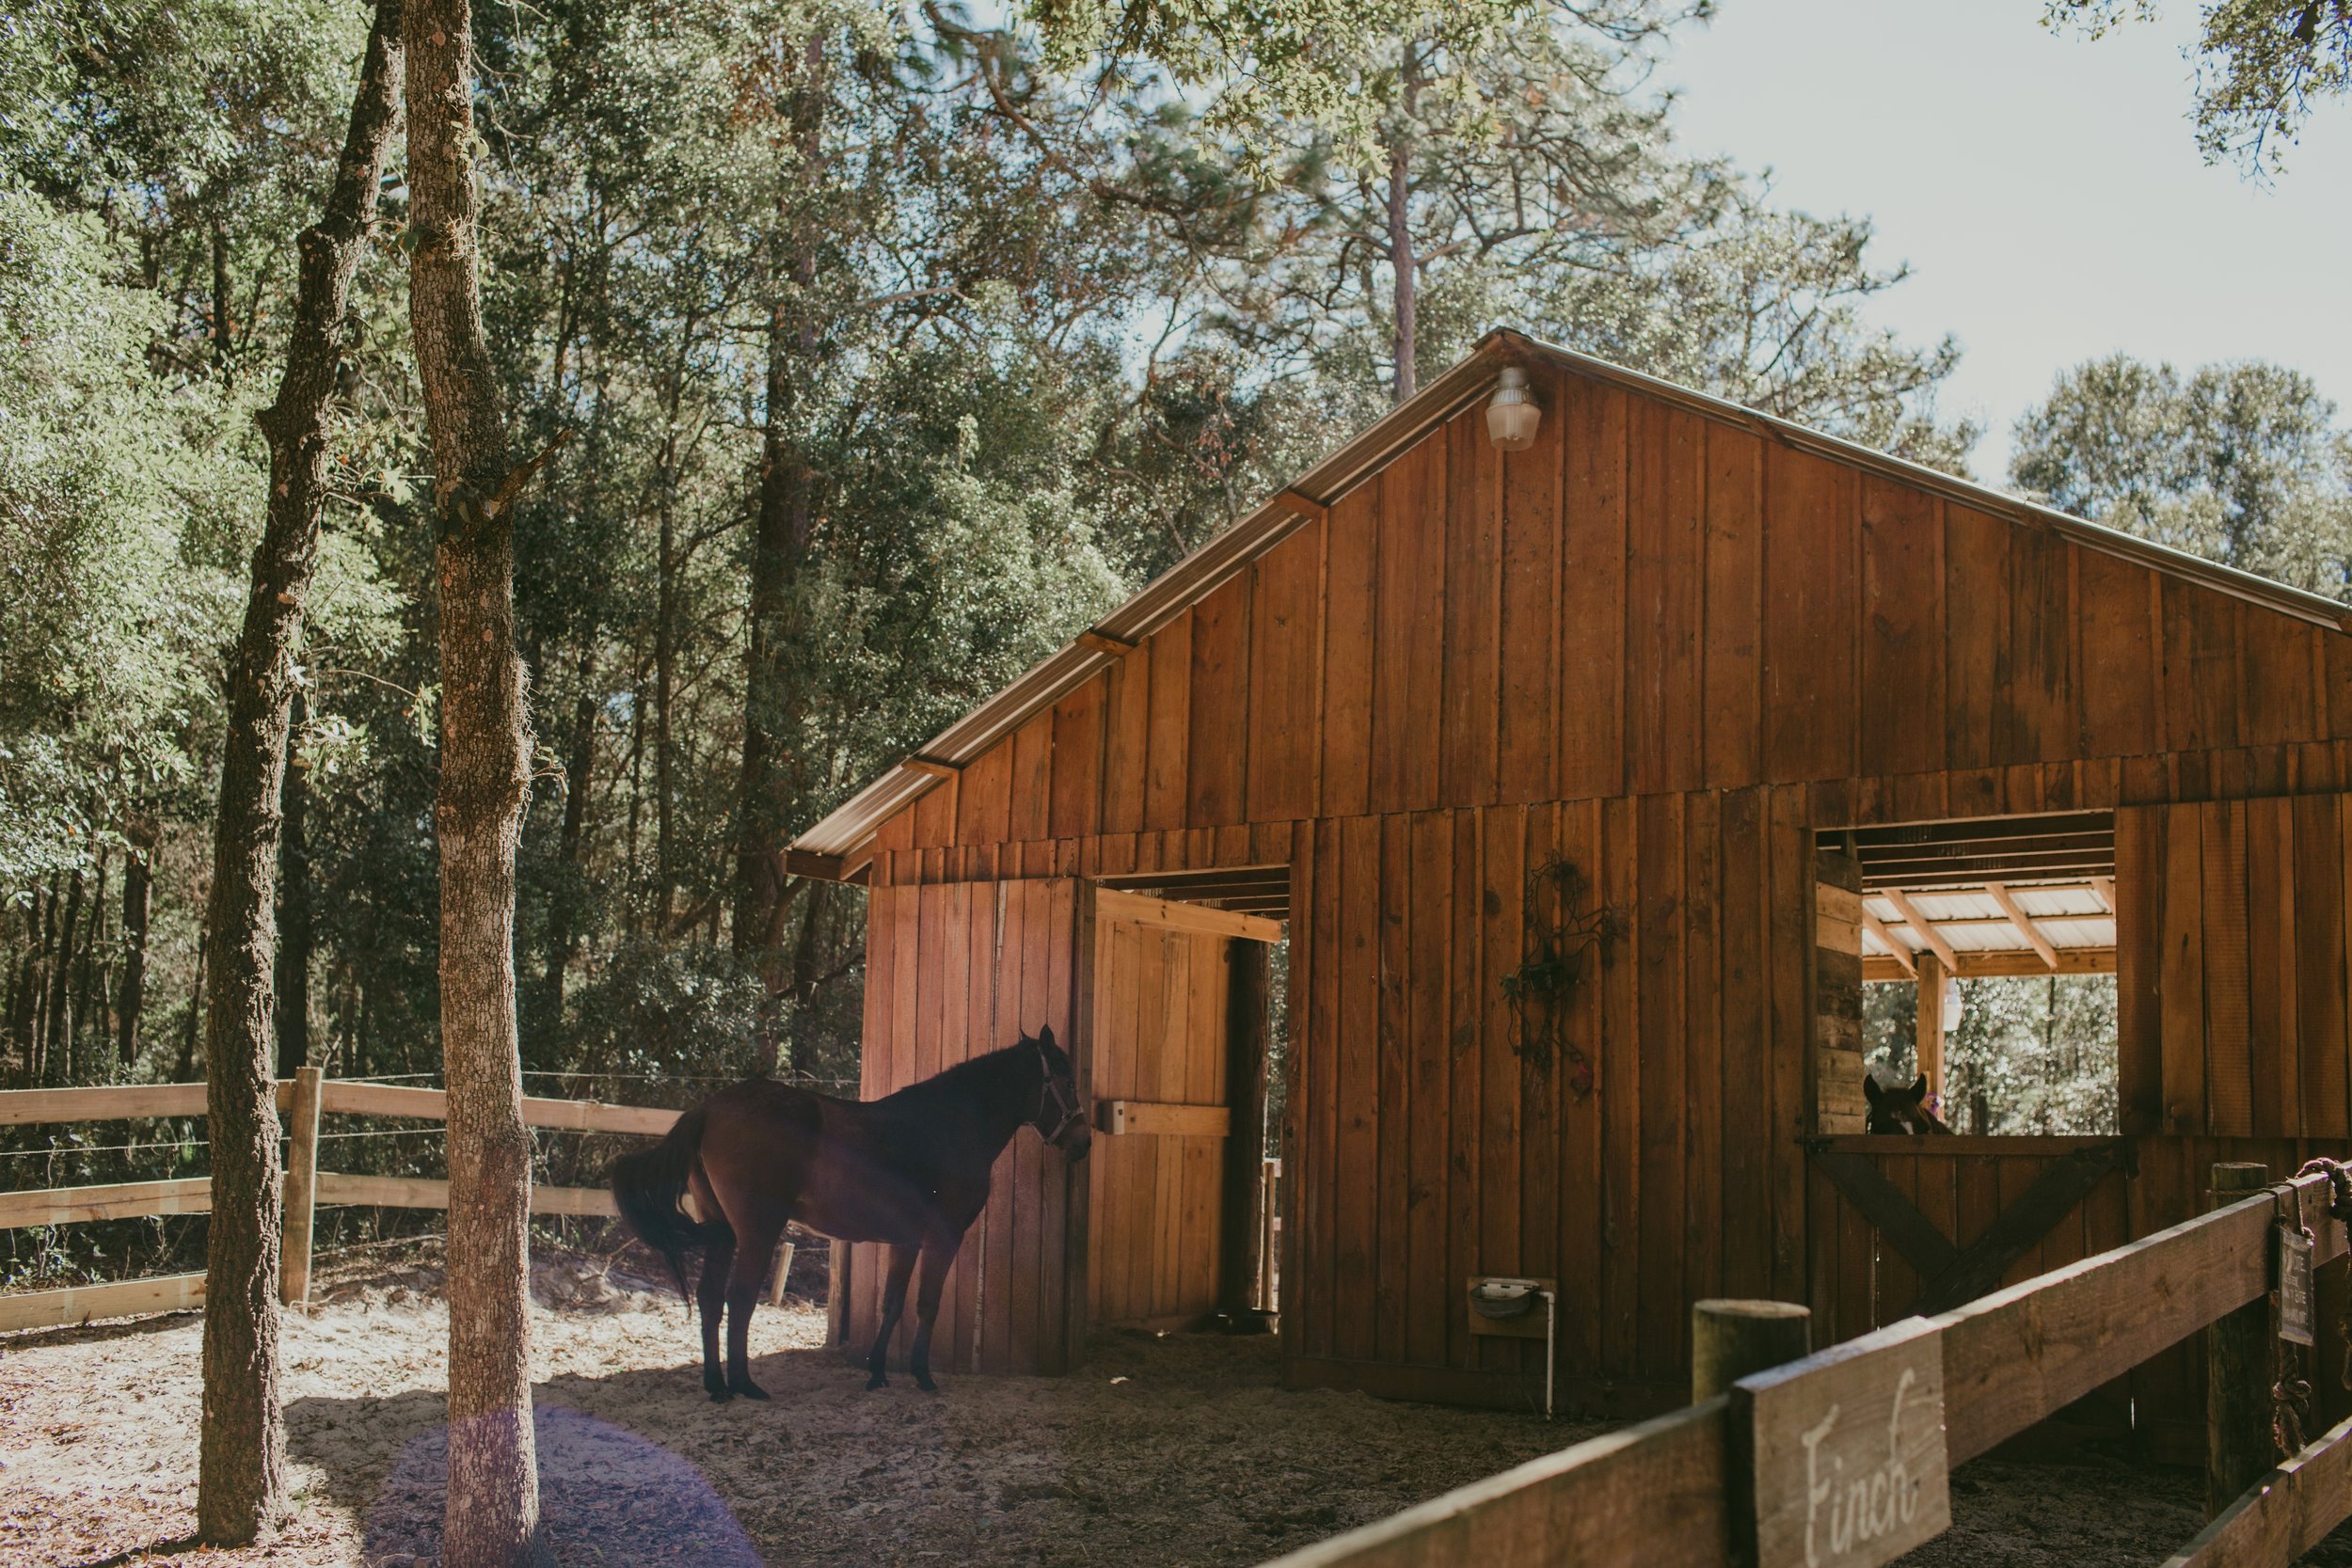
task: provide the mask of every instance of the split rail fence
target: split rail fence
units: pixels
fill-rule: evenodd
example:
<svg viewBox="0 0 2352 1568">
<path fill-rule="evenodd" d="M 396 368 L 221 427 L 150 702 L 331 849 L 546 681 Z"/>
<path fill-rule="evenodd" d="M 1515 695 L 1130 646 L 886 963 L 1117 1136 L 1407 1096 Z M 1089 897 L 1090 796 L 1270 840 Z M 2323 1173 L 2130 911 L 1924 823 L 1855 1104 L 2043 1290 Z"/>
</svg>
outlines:
<svg viewBox="0 0 2352 1568">
<path fill-rule="evenodd" d="M 1733 1392 L 1571 1447 L 1280 1559 L 1266 1568 L 1562 1568 L 1640 1562 L 1645 1568 L 1781 1568 L 1793 1562 L 1851 1568 L 1890 1560 L 1903 1542 L 1791 1538 L 1768 1527 L 1768 1515 L 1805 1514 L 1812 1472 L 1776 1493 L 1788 1454 L 1819 1440 L 1821 1425 L 1765 1428 L 1766 1401 L 1790 1402 L 1836 1417 L 1838 1398 L 1859 1411 L 1856 1345 L 1885 1340 L 1887 1350 L 1940 1358 L 1944 1429 L 1939 1468 L 1983 1454 L 2193 1333 L 2255 1332 L 2268 1345 L 2275 1230 L 2289 1210 L 2312 1228 L 2314 1266 L 2346 1256 L 2345 1225 L 2327 1216 L 2328 1179 L 2317 1172 L 1930 1318 L 1914 1319 L 1733 1385 Z M 2343 1421 L 2265 1473 L 2246 1465 L 2219 1497 L 2236 1496 L 2166 1568 L 2284 1568 L 2352 1513 L 2352 1420 Z M 2266 1353 L 2248 1361 L 2209 1354 L 2215 1405 L 2229 1407 L 2241 1430 L 2250 1415 L 2266 1449 L 2272 1380 Z M 1876 1418 L 1881 1451 L 1892 1444 L 1883 1417 Z"/>
<path fill-rule="evenodd" d="M 446 1180 L 322 1171 L 318 1167 L 321 1117 L 328 1114 L 440 1121 L 446 1116 L 446 1090 L 324 1078 L 318 1069 L 305 1069 L 276 1085 L 286 1145 L 284 1243 L 281 1252 L 281 1298 L 291 1304 L 309 1299 L 315 1208 L 339 1205 L 447 1209 Z M 196 1178 L 0 1193 L 0 1230 L 137 1216 L 205 1213 L 211 1209 L 211 1179 Z M 73 1323 L 93 1318 L 177 1310 L 201 1306 L 204 1277 L 201 1272 L 0 1296 L 0 1331 Z M 203 1116 L 207 1087 L 201 1083 L 0 1091 L 0 1126 Z M 675 1122 L 679 1111 L 578 1100 L 528 1097 L 522 1102 L 526 1125 L 575 1132 L 660 1135 Z M 532 1185 L 532 1211 L 548 1214 L 609 1217 L 616 1212 L 607 1190 Z"/>
</svg>

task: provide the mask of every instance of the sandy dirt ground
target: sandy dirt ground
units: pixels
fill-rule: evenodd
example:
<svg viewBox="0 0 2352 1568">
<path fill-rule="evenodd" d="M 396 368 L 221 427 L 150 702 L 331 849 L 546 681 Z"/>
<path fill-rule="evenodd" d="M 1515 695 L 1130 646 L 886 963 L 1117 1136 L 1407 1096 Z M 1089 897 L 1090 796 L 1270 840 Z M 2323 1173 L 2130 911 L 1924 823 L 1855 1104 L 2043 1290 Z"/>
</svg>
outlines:
<svg viewBox="0 0 2352 1568">
<path fill-rule="evenodd" d="M 539 1267 L 534 1346 L 543 1503 L 557 1560 L 565 1564 L 961 1564 L 1186 1568 L 1252 1564 L 1599 1431 L 1520 1416 L 1386 1403 L 1355 1394 L 1280 1392 L 1272 1340 L 1100 1335 L 1084 1372 L 1065 1379 L 951 1377 L 933 1398 L 900 1379 L 868 1396 L 860 1372 L 822 1348 L 823 1314 L 802 1305 L 760 1311 L 754 1327 L 755 1373 L 775 1398 L 714 1407 L 702 1397 L 694 1338 L 681 1307 L 574 1259 Z M 0 1339 L 0 1563 L 54 1566 L 154 1560 L 426 1566 L 434 1560 L 440 1503 L 443 1316 L 424 1270 L 330 1288 L 324 1305 L 289 1317 L 287 1396 L 295 1518 L 272 1543 L 238 1551 L 163 1556 L 193 1528 L 199 1327 L 192 1314 Z M 1907 1560 L 1938 1568 L 2090 1568 L 2159 1560 L 2200 1528 L 2197 1476 L 2119 1465 L 1979 1465 L 1955 1478 L 1955 1530 Z"/>
</svg>

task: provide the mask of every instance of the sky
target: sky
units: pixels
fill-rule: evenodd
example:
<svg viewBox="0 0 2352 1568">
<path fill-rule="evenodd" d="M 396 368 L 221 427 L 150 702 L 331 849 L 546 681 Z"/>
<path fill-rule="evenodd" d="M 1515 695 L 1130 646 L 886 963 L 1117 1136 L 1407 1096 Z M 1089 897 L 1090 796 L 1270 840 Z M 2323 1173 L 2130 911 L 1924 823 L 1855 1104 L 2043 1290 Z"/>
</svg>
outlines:
<svg viewBox="0 0 2352 1568">
<path fill-rule="evenodd" d="M 2042 0 L 1720 0 L 1716 21 L 1684 35 L 1655 80 L 1682 93 L 1675 122 L 1687 151 L 1728 153 L 1751 171 L 1770 167 L 1780 205 L 1873 218 L 1879 265 L 1909 261 L 1914 276 L 1873 304 L 1869 319 L 1919 341 L 1953 333 L 1964 354 L 1940 405 L 1989 427 L 1972 460 L 1979 477 L 2005 485 L 2010 422 L 2044 396 L 2060 368 L 2118 351 L 2185 368 L 2220 359 L 2265 358 L 2306 372 L 2338 403 L 2352 407 L 2352 315 L 2343 280 L 2352 245 L 2352 101 L 2325 103 L 2269 185 L 2201 161 L 2190 119 L 2195 0 L 2166 0 L 2161 18 L 2092 41 L 2041 26 Z"/>
</svg>

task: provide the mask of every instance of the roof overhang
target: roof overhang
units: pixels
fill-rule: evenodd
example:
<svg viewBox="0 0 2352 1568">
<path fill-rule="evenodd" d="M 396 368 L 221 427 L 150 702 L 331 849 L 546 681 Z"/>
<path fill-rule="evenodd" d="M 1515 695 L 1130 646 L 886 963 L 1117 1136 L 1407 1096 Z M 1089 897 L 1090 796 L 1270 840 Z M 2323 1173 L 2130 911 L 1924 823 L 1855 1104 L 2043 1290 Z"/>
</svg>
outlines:
<svg viewBox="0 0 2352 1568">
<path fill-rule="evenodd" d="M 1266 502 L 1207 542 L 1129 600 L 842 803 L 791 843 L 803 874 L 854 876 L 867 863 L 866 847 L 883 822 L 1040 712 L 1045 710 L 1338 501 L 1422 437 L 1487 393 L 1501 369 L 1515 362 L 1545 364 L 1635 391 L 1783 445 L 1891 477 L 1991 515 L 2050 531 L 2083 546 L 2330 629 L 2347 629 L 2346 608 L 2336 601 L 2174 549 L 1738 404 L 1500 327 L 1486 334 L 1470 354 Z"/>
</svg>

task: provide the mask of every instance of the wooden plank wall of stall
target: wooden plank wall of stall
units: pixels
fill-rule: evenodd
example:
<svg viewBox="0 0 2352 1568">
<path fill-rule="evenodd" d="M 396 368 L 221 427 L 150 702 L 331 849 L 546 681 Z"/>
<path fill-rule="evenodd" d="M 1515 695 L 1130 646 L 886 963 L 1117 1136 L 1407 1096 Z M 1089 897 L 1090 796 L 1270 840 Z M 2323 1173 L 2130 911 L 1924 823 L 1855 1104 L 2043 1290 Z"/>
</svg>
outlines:
<svg viewBox="0 0 2352 1568">
<path fill-rule="evenodd" d="M 1303 1022 L 1288 1096 L 1287 1159 L 1297 1161 L 1283 1324 L 1291 1380 L 1514 1405 L 1540 1392 L 1541 1352 L 1528 1343 L 1470 1335 L 1463 1282 L 1480 1273 L 1557 1277 L 1563 1291 L 1562 1379 L 1583 1408 L 1644 1409 L 1682 1384 L 1689 1300 L 1719 1294 L 1802 1297 L 1805 1291 L 1802 1149 L 1814 873 L 1802 789 L 1660 796 L 1631 800 L 1354 817 L 1319 824 L 1294 863 L 1292 1018 Z M 1564 1035 L 1594 1062 L 1595 1086 L 1580 1096 L 1562 1062 L 1522 1052 L 1501 980 L 1523 960 L 1528 875 L 1557 856 L 1575 863 L 1624 919 L 1624 933 L 1569 998 Z"/>
<path fill-rule="evenodd" d="M 2343 1140 L 2347 1136 L 2347 888 L 2352 886 L 2346 797 L 2312 793 L 2125 809 L 2118 814 L 2119 1071 L 2123 1125 L 2127 1131 L 2241 1137 Z"/>
<path fill-rule="evenodd" d="M 874 1100 L 1050 1024 L 1080 1064 L 1080 1094 L 1087 1095 L 1084 1045 L 1089 968 L 1084 961 L 1092 902 L 1079 883 L 1065 879 L 876 889 L 870 895 L 861 1098 Z M 1062 1155 L 1025 1128 L 993 1166 L 988 1208 L 968 1233 L 948 1284 L 933 1339 L 934 1367 L 956 1371 L 1055 1372 L 1074 1366 L 1082 1349 L 1086 1182 Z M 862 1357 L 878 1329 L 888 1248 L 869 1243 L 855 1246 L 844 1324 L 849 1350 Z M 905 1320 L 894 1341 L 893 1367 L 903 1367 L 914 1325 L 912 1289 Z"/>
</svg>

